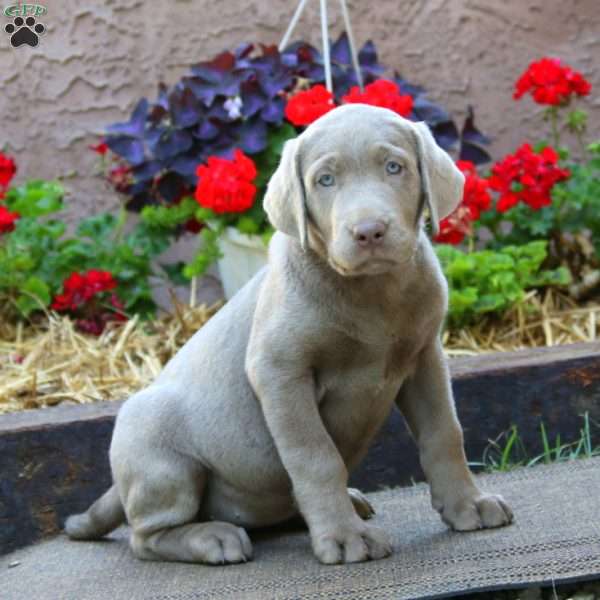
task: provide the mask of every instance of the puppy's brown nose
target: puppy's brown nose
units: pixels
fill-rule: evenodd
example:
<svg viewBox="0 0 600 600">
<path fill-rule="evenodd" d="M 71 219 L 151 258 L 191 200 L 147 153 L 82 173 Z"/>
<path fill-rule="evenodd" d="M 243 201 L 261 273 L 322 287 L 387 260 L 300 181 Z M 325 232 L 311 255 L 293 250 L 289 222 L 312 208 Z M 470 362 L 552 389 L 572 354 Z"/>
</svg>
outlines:
<svg viewBox="0 0 600 600">
<path fill-rule="evenodd" d="M 380 221 L 373 221 L 369 222 L 363 222 L 358 224 L 353 227 L 352 232 L 354 238 L 361 247 L 367 247 L 379 245 L 383 242 L 387 226 Z"/>
</svg>

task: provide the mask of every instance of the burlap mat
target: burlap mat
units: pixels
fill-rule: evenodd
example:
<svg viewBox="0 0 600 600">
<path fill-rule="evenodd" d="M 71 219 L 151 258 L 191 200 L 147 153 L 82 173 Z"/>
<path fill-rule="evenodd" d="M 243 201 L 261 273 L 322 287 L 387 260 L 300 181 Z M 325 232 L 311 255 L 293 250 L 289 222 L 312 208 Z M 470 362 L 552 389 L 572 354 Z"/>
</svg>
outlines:
<svg viewBox="0 0 600 600">
<path fill-rule="evenodd" d="M 378 600 L 448 596 L 461 593 L 600 577 L 600 459 L 588 459 L 560 465 L 543 466 L 479 478 L 483 488 L 504 494 L 515 510 L 516 524 L 506 528 L 462 534 L 448 531 L 430 507 L 428 492 L 425 486 L 379 492 L 370 496 L 377 512 L 375 521 L 393 534 L 394 554 L 390 559 L 361 564 L 327 567 L 319 565 L 311 554 L 307 533 L 300 530 L 252 535 L 256 559 L 248 564 L 223 567 L 136 561 L 130 553 L 126 541 L 127 529 L 116 531 L 110 541 L 93 543 L 73 542 L 61 537 L 0 558 L 0 599 L 5 600 L 100 600 L 202 600 L 266 600 L 361 599 Z"/>
</svg>

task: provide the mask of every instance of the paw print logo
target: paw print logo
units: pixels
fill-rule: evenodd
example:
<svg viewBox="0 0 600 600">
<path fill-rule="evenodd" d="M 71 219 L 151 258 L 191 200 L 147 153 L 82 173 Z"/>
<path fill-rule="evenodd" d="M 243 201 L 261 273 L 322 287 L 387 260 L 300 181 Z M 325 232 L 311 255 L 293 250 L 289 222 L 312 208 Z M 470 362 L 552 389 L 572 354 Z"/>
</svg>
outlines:
<svg viewBox="0 0 600 600">
<path fill-rule="evenodd" d="M 12 22 L 5 25 L 4 29 L 7 34 L 11 35 L 10 42 L 13 47 L 18 47 L 25 44 L 34 47 L 38 45 L 39 41 L 39 36 L 45 32 L 46 28 L 42 23 L 36 23 L 36 20 L 32 15 L 24 19 L 18 15 Z"/>
</svg>

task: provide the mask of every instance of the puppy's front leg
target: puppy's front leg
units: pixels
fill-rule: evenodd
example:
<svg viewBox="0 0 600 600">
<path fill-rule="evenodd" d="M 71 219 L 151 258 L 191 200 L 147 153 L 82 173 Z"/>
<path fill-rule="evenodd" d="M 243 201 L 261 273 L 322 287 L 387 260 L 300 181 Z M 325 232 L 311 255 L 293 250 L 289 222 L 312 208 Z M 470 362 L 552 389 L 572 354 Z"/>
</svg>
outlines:
<svg viewBox="0 0 600 600">
<path fill-rule="evenodd" d="M 308 369 L 303 373 L 296 371 L 297 367 L 285 362 L 279 356 L 276 361 L 265 357 L 264 352 L 260 359 L 251 361 L 247 366 L 248 376 L 260 401 L 267 425 L 273 438 L 282 462 L 291 480 L 296 501 L 309 529 L 314 553 L 321 562 L 331 564 L 383 558 L 391 553 L 391 547 L 386 534 L 381 530 L 361 520 L 354 509 L 347 488 L 348 472 L 340 455 L 325 427 L 318 410 L 313 377 Z"/>
<path fill-rule="evenodd" d="M 441 513 L 443 520 L 456 530 L 469 530 L 507 525 L 512 521 L 512 512 L 500 496 L 487 494 L 479 490 L 468 467 L 463 446 L 463 434 L 456 415 L 451 389 L 449 372 L 440 342 L 436 339 L 421 352 L 414 376 L 405 382 L 397 399 L 397 404 L 404 416 L 418 445 L 421 464 L 431 488 L 432 506 Z"/>
</svg>

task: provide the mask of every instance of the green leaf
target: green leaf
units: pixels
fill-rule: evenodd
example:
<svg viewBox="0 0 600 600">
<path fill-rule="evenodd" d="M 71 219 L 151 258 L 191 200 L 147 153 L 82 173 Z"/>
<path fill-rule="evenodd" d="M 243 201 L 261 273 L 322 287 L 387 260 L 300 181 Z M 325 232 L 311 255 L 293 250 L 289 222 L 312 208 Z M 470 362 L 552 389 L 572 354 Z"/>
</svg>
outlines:
<svg viewBox="0 0 600 600">
<path fill-rule="evenodd" d="M 476 304 L 478 297 L 477 289 L 473 287 L 466 287 L 461 289 L 451 289 L 449 295 L 449 305 L 450 315 L 454 318 L 458 318 L 462 316 L 470 310 Z"/>
<path fill-rule="evenodd" d="M 30 180 L 21 186 L 10 188 L 6 194 L 5 201 L 10 210 L 17 212 L 23 217 L 35 218 L 60 211 L 63 207 L 63 201 L 64 191 L 62 187 L 59 183 L 54 181 Z"/>
<path fill-rule="evenodd" d="M 593 154 L 597 154 L 600 155 L 600 141 L 596 141 L 596 142 L 591 143 L 586 147 L 587 151 Z"/>
<path fill-rule="evenodd" d="M 585 132 L 587 126 L 588 116 L 586 112 L 580 109 L 575 109 L 568 113 L 567 118 L 567 126 L 570 131 L 577 133 L 581 133 Z"/>
<path fill-rule="evenodd" d="M 294 127 L 288 123 L 284 123 L 277 129 L 270 131 L 268 138 L 268 143 L 269 147 L 276 156 L 281 156 L 285 143 L 289 140 L 294 138 L 298 135 Z"/>
<path fill-rule="evenodd" d="M 101 240 L 106 241 L 107 236 L 110 236 L 113 232 L 117 223 L 117 217 L 109 213 L 105 213 L 89 217 L 81 221 L 78 225 L 76 231 L 77 236 L 90 238 L 96 240 Z"/>
<path fill-rule="evenodd" d="M 475 251 L 467 254 L 447 245 L 439 245 L 435 249 L 449 284 L 449 308 L 448 321 L 451 326 L 462 326 L 475 321 L 484 314 L 500 314 L 523 299 L 526 290 L 541 286 L 554 285 L 560 286 L 568 284 L 568 274 L 565 269 L 548 270 L 542 268 L 547 252 L 547 241 L 537 240 L 520 246 L 514 245 L 494 250 Z"/>
<path fill-rule="evenodd" d="M 197 207 L 195 214 L 196 219 L 201 222 L 212 222 L 223 219 L 222 217 L 210 209 L 203 207 Z"/>
<path fill-rule="evenodd" d="M 267 226 L 269 227 L 261 234 L 262 240 L 265 246 L 268 246 L 273 235 L 274 235 L 275 231 L 271 226 Z"/>
<path fill-rule="evenodd" d="M 476 304 L 476 310 L 481 313 L 494 312 L 504 307 L 505 300 L 501 294 L 497 294 L 489 293 L 481 296 L 478 300 Z"/>
<path fill-rule="evenodd" d="M 184 275 L 183 271 L 185 267 L 185 263 L 181 261 L 177 262 L 168 264 L 162 264 L 160 265 L 170 280 L 174 285 L 179 286 L 187 285 L 189 281 Z"/>
<path fill-rule="evenodd" d="M 243 216 L 238 219 L 237 225 L 237 229 L 242 233 L 249 235 L 253 235 L 258 233 L 260 228 L 254 219 L 248 216 Z"/>
<path fill-rule="evenodd" d="M 184 224 L 195 216 L 198 209 L 198 204 L 192 197 L 186 197 L 178 205 L 162 206 L 146 206 L 142 209 L 141 218 L 147 225 L 160 228 L 173 229 L 180 225 Z"/>
<path fill-rule="evenodd" d="M 200 233 L 202 244 L 193 260 L 184 268 L 183 273 L 189 280 L 196 276 L 203 275 L 214 262 L 222 256 L 218 243 L 220 232 L 205 228 Z"/>
<path fill-rule="evenodd" d="M 36 310 L 40 310 L 47 307 L 51 301 L 51 295 L 48 285 L 43 281 L 37 277 L 31 276 L 26 281 L 21 288 L 21 292 L 16 301 L 16 304 L 21 313 L 26 317 Z"/>
</svg>

